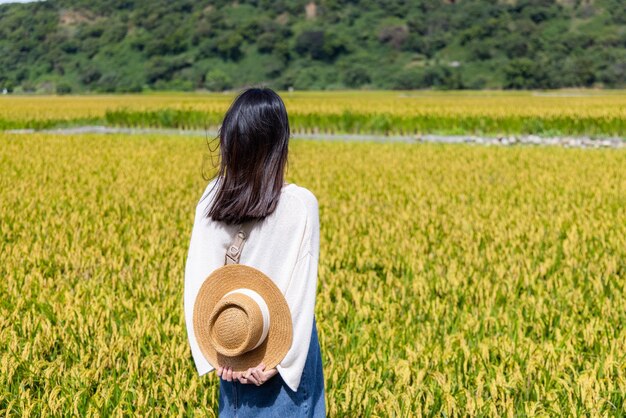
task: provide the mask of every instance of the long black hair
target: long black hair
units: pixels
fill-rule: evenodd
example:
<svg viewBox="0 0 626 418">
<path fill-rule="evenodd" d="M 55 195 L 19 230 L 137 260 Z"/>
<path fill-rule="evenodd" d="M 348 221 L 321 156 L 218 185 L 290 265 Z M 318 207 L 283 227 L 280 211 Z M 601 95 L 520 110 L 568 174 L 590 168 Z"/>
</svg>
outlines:
<svg viewBox="0 0 626 418">
<path fill-rule="evenodd" d="M 254 219 L 263 219 L 275 210 L 283 187 L 285 167 L 287 163 L 290 130 L 285 104 L 276 92 L 266 87 L 251 87 L 239 93 L 226 113 L 218 132 L 220 150 L 219 155 L 220 161 L 215 184 L 218 188 L 206 217 L 229 224 L 235 224 Z"/>
</svg>

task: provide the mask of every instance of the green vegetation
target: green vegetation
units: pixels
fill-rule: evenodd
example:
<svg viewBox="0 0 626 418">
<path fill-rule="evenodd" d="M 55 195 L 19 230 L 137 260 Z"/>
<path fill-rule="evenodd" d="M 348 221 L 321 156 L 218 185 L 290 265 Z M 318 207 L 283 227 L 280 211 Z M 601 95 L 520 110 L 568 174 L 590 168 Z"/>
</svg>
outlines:
<svg viewBox="0 0 626 418">
<path fill-rule="evenodd" d="M 370 133 L 388 135 L 398 135 L 425 133 L 452 134 L 479 134 L 483 135 L 516 134 L 528 134 L 614 136 L 626 136 L 626 120 L 618 116 L 601 118 L 596 117 L 582 118 L 574 116 L 549 116 L 545 117 L 512 115 L 500 116 L 467 116 L 463 117 L 442 115 L 424 115 L 406 116 L 390 114 L 344 112 L 340 114 L 297 114 L 290 116 L 290 127 L 296 132 L 361 133 Z M 107 111 L 103 123 L 111 126 L 132 127 L 179 128 L 187 129 L 192 128 L 200 129 L 210 126 L 217 126 L 223 116 L 220 112 L 212 114 L 195 110 L 162 109 L 154 111 L 142 112 L 123 110 Z"/>
<path fill-rule="evenodd" d="M 620 0 L 559 1 L 555 0 L 430 0 L 402 1 L 280 0 L 215 1 L 175 0 L 49 0 L 40 3 L 0 5 L 0 89 L 19 92 L 45 92 L 63 94 L 82 92 L 136 92 L 148 90 L 223 90 L 261 82 L 279 90 L 366 88 L 401 89 L 479 89 L 486 88 L 529 89 L 580 86 L 626 87 L 626 3 Z"/>
<path fill-rule="evenodd" d="M 544 117 L 511 115 L 501 116 L 482 116 L 422 115 L 408 116 L 388 114 L 344 112 L 340 114 L 294 114 L 289 117 L 291 130 L 295 133 L 361 134 L 406 135 L 431 133 L 461 135 L 465 134 L 488 135 L 521 134 L 591 136 L 626 136 L 626 120 L 617 115 L 604 117 L 548 116 Z M 95 118 L 54 119 L 17 121 L 0 119 L 0 129 L 49 129 L 65 127 L 93 125 L 103 125 L 117 127 L 148 128 L 214 129 L 218 127 L 223 117 L 223 112 L 211 112 L 189 109 L 174 109 L 166 108 L 152 111 L 107 110 L 104 117 Z"/>
</svg>

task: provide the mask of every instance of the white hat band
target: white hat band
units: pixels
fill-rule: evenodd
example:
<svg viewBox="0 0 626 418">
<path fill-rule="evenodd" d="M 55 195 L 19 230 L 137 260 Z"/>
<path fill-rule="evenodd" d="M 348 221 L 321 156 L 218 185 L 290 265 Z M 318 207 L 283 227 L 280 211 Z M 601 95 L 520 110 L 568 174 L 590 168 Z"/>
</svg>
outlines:
<svg viewBox="0 0 626 418">
<path fill-rule="evenodd" d="M 268 307 L 261 295 L 254 291 L 250 289 L 246 288 L 240 288 L 229 292 L 224 295 L 225 296 L 235 293 L 239 293 L 248 296 L 255 301 L 259 308 L 262 314 L 263 324 L 263 330 L 261 335 L 257 343 L 252 349 L 256 348 L 264 341 L 267 336 L 269 330 L 270 322 L 270 316 Z"/>
</svg>

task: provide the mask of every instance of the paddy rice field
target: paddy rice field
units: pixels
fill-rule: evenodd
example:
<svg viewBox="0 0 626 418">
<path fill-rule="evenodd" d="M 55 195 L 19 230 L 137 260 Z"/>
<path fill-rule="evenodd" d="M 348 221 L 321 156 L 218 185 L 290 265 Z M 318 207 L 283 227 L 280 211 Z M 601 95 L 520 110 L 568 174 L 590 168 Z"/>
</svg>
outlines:
<svg viewBox="0 0 626 418">
<path fill-rule="evenodd" d="M 289 112 L 291 129 L 296 133 L 354 134 L 373 133 L 384 135 L 447 134 L 505 135 L 510 134 L 532 134 L 549 136 L 568 135 L 584 135 L 602 137 L 626 137 L 626 90 L 565 90 L 540 92 L 467 91 L 455 92 L 406 91 L 281 92 Z M 235 93 L 190 93 L 64 96 L 21 96 L 0 96 L 0 129 L 47 128 L 83 125 L 104 125 L 108 126 L 195 129 L 215 128 L 219 124 Z"/>
<path fill-rule="evenodd" d="M 320 206 L 321 242 L 316 314 L 324 367 L 327 413 L 331 417 L 494 416 L 626 416 L 626 151 L 622 149 L 569 149 L 554 147 L 486 147 L 464 144 L 348 142 L 292 139 L 286 180 L 308 188 L 316 195 Z M 0 416 L 217 416 L 218 378 L 213 374 L 198 378 L 188 347 L 182 306 L 184 267 L 196 203 L 214 171 L 205 138 L 170 135 L 60 135 L 40 133 L 24 135 L 0 132 Z M 1 98 L 0 118 L 13 124 L 105 117 L 107 110 L 125 107 L 143 112 L 180 106 L 174 95 L 162 95 L 156 103 L 152 97 L 94 97 Z M 586 114 L 610 125 L 625 115 L 622 95 L 587 103 Z M 497 114 L 499 108 L 471 106 L 461 98 L 439 103 L 442 110 L 461 117 L 473 111 Z M 541 106 L 518 106 L 508 114 L 554 115 L 557 110 L 537 99 Z M 222 112 L 233 97 L 211 104 L 186 103 L 201 112 Z M 575 115 L 577 97 L 557 97 L 563 114 Z M 353 100 L 352 111 L 367 114 L 367 105 Z M 515 95 L 487 100 L 519 100 Z"/>
</svg>

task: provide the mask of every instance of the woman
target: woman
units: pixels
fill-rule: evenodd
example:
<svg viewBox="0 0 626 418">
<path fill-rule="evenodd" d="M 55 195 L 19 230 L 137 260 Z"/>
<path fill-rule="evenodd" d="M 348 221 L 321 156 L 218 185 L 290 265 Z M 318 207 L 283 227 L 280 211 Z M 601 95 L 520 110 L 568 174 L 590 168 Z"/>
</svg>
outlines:
<svg viewBox="0 0 626 418">
<path fill-rule="evenodd" d="M 240 93 L 227 111 L 219 131 L 220 149 L 220 165 L 217 174 L 209 183 L 197 206 L 185 271 L 185 315 L 191 352 L 198 374 L 203 375 L 215 369 L 202 355 L 195 337 L 192 324 L 194 298 L 204 280 L 211 272 L 224 264 L 224 256 L 239 223 L 253 221 L 239 263 L 259 269 L 273 280 L 288 301 L 293 327 L 293 342 L 287 354 L 275 368 L 266 371 L 263 363 L 240 373 L 218 365 L 216 372 L 220 378 L 219 415 L 225 417 L 267 416 L 284 417 L 325 416 L 324 383 L 320 349 L 314 313 L 319 253 L 319 216 L 317 198 L 304 187 L 284 182 L 290 132 L 286 109 L 282 99 L 270 88 L 251 88 Z"/>
</svg>

